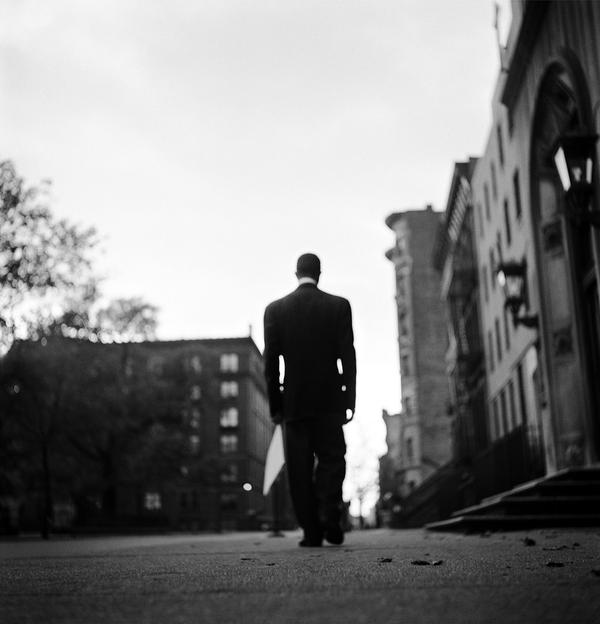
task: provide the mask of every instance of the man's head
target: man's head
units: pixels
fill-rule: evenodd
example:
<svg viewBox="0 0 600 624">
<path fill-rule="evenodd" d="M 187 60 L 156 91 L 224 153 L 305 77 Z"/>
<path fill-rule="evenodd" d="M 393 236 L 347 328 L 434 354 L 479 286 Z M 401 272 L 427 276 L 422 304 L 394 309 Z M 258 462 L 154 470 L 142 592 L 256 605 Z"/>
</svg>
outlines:
<svg viewBox="0 0 600 624">
<path fill-rule="evenodd" d="M 317 255 L 311 253 L 307 253 L 301 255 L 298 259 L 296 273 L 297 278 L 308 277 L 313 279 L 318 282 L 321 270 L 320 261 Z"/>
</svg>

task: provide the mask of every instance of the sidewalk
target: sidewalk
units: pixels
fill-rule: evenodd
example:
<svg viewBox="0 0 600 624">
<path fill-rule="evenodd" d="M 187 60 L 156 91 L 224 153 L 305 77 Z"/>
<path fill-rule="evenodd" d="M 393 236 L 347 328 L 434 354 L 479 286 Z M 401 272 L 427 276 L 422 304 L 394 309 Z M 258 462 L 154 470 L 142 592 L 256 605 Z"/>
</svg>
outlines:
<svg viewBox="0 0 600 624">
<path fill-rule="evenodd" d="M 29 622 L 123 623 L 294 623 L 433 623 L 560 623 L 595 624 L 600 622 L 600 529 L 550 530 L 493 534 L 484 536 L 429 533 L 419 530 L 381 530 L 349 533 L 343 547 L 298 548 L 299 533 L 288 533 L 282 538 L 271 538 L 264 534 L 190 535 L 71 539 L 61 538 L 49 542 L 17 540 L 0 544 L 0 622 L 6 624 Z"/>
</svg>

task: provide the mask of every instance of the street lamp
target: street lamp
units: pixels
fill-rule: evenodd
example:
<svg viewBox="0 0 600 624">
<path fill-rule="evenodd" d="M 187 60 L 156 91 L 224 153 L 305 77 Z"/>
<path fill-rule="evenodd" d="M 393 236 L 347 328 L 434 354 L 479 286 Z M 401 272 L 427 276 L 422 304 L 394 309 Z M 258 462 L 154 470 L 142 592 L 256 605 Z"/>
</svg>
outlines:
<svg viewBox="0 0 600 624">
<path fill-rule="evenodd" d="M 521 261 L 511 260 L 499 263 L 496 270 L 497 279 L 504 292 L 505 300 L 505 308 L 509 309 L 511 313 L 514 327 L 521 325 L 531 328 L 537 328 L 539 324 L 538 315 L 532 315 L 518 316 L 522 307 L 528 308 L 527 279 L 526 281 L 527 269 L 526 259 Z"/>
<path fill-rule="evenodd" d="M 552 156 L 566 197 L 566 216 L 578 223 L 586 223 L 600 229 L 600 214 L 592 201 L 593 191 L 592 181 L 595 164 L 596 143 L 598 135 L 575 134 L 571 133 L 560 136 L 553 147 Z"/>
</svg>

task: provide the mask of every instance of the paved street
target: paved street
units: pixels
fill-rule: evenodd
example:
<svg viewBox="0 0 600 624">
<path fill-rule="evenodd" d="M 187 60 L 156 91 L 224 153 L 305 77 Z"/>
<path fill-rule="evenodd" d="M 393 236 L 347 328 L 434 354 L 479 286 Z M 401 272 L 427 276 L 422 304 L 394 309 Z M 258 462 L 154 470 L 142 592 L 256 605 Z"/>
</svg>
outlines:
<svg viewBox="0 0 600 624">
<path fill-rule="evenodd" d="M 300 623 L 481 623 L 496 622 L 589 624 L 600 622 L 600 529 L 572 530 L 548 530 L 480 535 L 430 534 L 420 530 L 381 530 L 350 533 L 344 546 L 303 549 L 297 547 L 299 533 L 288 533 L 282 538 L 271 538 L 264 534 L 188 535 L 72 539 L 59 537 L 47 543 L 36 540 L 0 541 L 0 622 L 6 624 L 29 622 L 127 623 L 144 622 L 176 624 L 185 622 Z M 420 559 L 430 565 L 415 565 Z"/>
</svg>

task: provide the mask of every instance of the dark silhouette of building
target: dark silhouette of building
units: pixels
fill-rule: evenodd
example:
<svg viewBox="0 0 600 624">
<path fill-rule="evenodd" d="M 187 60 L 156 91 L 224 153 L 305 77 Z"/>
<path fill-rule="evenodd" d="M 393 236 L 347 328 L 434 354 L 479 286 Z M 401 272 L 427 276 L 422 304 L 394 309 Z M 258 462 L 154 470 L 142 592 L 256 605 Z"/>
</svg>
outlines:
<svg viewBox="0 0 600 624">
<path fill-rule="evenodd" d="M 234 530 L 266 528 L 274 522 L 270 495 L 266 500 L 262 493 L 265 457 L 272 433 L 263 377 L 261 354 L 251 337 L 106 344 L 58 337 L 16 342 L 3 360 L 2 375 L 9 388 L 8 409 L 17 434 L 26 446 L 34 441 L 26 427 L 36 427 L 46 441 L 45 458 L 39 459 L 34 445 L 30 459 L 22 463 L 24 479 L 14 481 L 27 490 L 12 492 L 12 501 L 17 500 L 22 528 L 35 528 L 45 506 L 55 529 L 72 525 L 92 527 L 162 526 L 184 530 Z M 282 490 L 280 526 L 290 525 L 286 493 Z"/>
<path fill-rule="evenodd" d="M 489 439 L 487 428 L 486 373 L 481 324 L 479 290 L 479 276 L 475 246 L 474 220 L 470 181 L 476 159 L 455 164 L 444 218 L 439 230 L 434 253 L 434 265 L 441 275 L 441 296 L 446 305 L 446 313 L 449 341 L 445 359 L 450 385 L 453 438 L 453 460 L 470 464 L 473 457 L 487 447 Z"/>
</svg>

